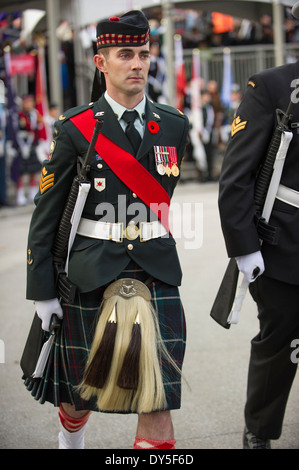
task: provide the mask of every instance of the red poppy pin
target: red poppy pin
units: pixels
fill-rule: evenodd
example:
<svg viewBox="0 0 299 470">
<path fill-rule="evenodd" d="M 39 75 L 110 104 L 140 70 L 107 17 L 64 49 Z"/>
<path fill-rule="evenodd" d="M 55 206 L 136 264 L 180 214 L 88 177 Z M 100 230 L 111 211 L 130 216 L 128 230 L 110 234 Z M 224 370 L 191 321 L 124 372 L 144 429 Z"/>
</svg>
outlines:
<svg viewBox="0 0 299 470">
<path fill-rule="evenodd" d="M 157 122 L 153 121 L 149 121 L 148 124 L 148 128 L 150 132 L 150 133 L 154 134 L 158 133 L 159 130 L 159 126 Z"/>
</svg>

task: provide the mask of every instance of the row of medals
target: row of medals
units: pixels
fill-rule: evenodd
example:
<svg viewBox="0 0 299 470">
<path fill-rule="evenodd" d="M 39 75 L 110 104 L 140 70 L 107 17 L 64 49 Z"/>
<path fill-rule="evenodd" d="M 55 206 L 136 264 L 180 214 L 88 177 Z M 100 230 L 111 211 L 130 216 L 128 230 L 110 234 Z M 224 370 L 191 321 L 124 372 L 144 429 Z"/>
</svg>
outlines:
<svg viewBox="0 0 299 470">
<path fill-rule="evenodd" d="M 156 151 L 156 149 L 155 148 L 156 167 L 158 173 L 162 176 L 166 174 L 169 178 L 172 174 L 174 177 L 178 177 L 180 173 L 178 166 L 176 162 L 171 162 L 171 166 L 170 166 L 168 161 L 167 160 L 167 155 L 170 153 L 166 152 Z M 163 163 L 162 160 L 161 155 L 165 155 Z"/>
</svg>

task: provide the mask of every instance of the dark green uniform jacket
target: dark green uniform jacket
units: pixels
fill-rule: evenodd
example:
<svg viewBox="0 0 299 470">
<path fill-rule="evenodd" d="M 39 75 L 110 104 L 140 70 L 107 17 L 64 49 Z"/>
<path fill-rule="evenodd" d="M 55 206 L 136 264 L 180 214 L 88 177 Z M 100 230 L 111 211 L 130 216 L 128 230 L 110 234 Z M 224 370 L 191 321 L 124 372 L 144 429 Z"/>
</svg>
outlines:
<svg viewBox="0 0 299 470">
<path fill-rule="evenodd" d="M 277 124 L 276 117 L 276 109 L 287 110 L 292 94 L 294 99 L 298 102 L 298 92 L 293 92 L 299 78 L 299 62 L 263 71 L 251 78 L 232 127 L 232 134 L 225 156 L 220 181 L 219 205 L 223 232 L 229 257 L 235 257 L 252 253 L 260 249 L 260 243 L 254 219 L 255 214 L 254 191 L 256 176 L 265 156 L 274 130 Z M 265 275 L 275 279 L 293 284 L 299 284 L 299 210 L 295 207 L 276 199 L 270 220 L 270 224 L 280 229 L 278 244 L 274 246 L 264 242 L 262 246 L 262 252 L 265 262 Z M 289 188 L 299 191 L 299 104 L 296 104 L 291 122 L 293 136 L 287 155 L 282 176 L 281 183 Z"/>
<path fill-rule="evenodd" d="M 128 152 L 132 152 L 131 145 L 107 101 L 102 96 L 98 101 L 89 105 L 71 109 L 58 120 L 55 127 L 54 140 L 52 144 L 50 160 L 44 162 L 41 178 L 40 189 L 35 199 L 36 207 L 33 214 L 28 239 L 27 264 L 28 269 L 27 280 L 27 299 L 44 300 L 56 297 L 55 278 L 51 251 L 59 223 L 73 179 L 77 172 L 77 156 L 85 157 L 88 147 L 88 142 L 69 119 L 89 108 L 93 110 L 94 116 L 100 112 L 104 122 L 102 129 L 104 135 Z M 133 260 L 150 275 L 166 283 L 177 286 L 181 283 L 181 270 L 174 239 L 171 235 L 141 243 L 139 236 L 134 242 L 124 238 L 122 243 L 85 237 L 77 235 L 74 242 L 70 258 L 68 275 L 71 281 L 83 292 L 88 292 L 111 281 Z M 136 158 L 163 187 L 171 198 L 179 178 L 174 176 L 160 175 L 156 169 L 154 146 L 158 145 L 176 147 L 179 167 L 184 154 L 189 126 L 188 119 L 178 111 L 168 106 L 155 104 L 147 100 L 146 105 L 146 122 L 144 138 L 138 151 Z M 103 220 L 107 221 L 107 214 L 101 212 L 99 204 L 108 203 L 114 206 L 115 219 L 108 222 L 117 222 L 126 215 L 126 223 L 138 214 L 126 214 L 135 208 L 133 204 L 142 202 L 110 169 L 95 151 L 89 174 L 91 185 L 83 213 L 84 218 L 99 220 L 106 216 Z M 155 132 L 151 132 L 147 125 L 149 121 L 156 121 Z M 143 222 L 153 220 L 152 213 L 148 208 L 144 209 L 148 219 Z M 105 189 L 98 190 L 98 181 Z"/>
</svg>

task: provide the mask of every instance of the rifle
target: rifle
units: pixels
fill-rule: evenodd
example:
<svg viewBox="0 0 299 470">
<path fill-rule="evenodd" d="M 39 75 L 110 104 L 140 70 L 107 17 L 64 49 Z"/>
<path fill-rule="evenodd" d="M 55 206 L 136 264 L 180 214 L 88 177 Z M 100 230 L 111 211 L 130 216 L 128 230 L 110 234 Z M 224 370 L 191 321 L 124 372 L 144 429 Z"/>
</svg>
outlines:
<svg viewBox="0 0 299 470">
<path fill-rule="evenodd" d="M 56 286 L 58 297 L 69 303 L 73 302 L 76 291 L 76 286 L 71 283 L 67 276 L 67 269 L 68 257 L 78 226 L 84 206 L 91 184 L 87 177 L 90 166 L 90 161 L 103 121 L 99 119 L 96 122 L 92 138 L 85 158 L 79 173 L 74 179 L 71 188 L 59 225 L 57 233 L 52 250 L 54 259 L 54 265 L 56 273 Z M 41 327 L 41 319 L 35 314 L 22 356 L 20 364 L 25 376 L 31 381 L 36 381 L 43 377 L 44 370 L 53 346 L 55 335 L 59 330 L 61 322 L 55 313 L 51 316 L 50 327 L 50 335 L 46 343 L 44 340 L 44 332 Z"/>
<path fill-rule="evenodd" d="M 99 134 L 101 130 L 103 123 L 102 119 L 97 119 L 92 138 L 89 145 L 88 150 L 80 171 L 74 178 L 66 204 L 59 225 L 57 233 L 52 250 L 55 270 L 56 272 L 56 287 L 58 296 L 68 303 L 72 303 L 76 292 L 76 286 L 71 283 L 67 277 L 68 259 L 70 251 L 77 229 L 84 206 L 91 184 L 87 177 L 90 166 L 91 157 Z"/>
<path fill-rule="evenodd" d="M 257 230 L 261 240 L 265 240 L 269 243 L 276 244 L 278 237 L 278 230 L 268 224 L 280 180 L 284 162 L 292 136 L 290 129 L 290 123 L 295 104 L 291 98 L 286 113 L 279 109 L 276 110 L 277 125 L 272 137 L 263 163 L 257 176 L 254 196 L 256 208 L 256 216 Z M 238 267 L 235 259 L 231 258 L 229 262 L 211 310 L 210 315 L 215 321 L 228 330 L 232 323 L 237 323 L 242 305 L 248 287 L 248 283 L 244 278 L 240 286 L 237 296 L 236 291 L 238 283 L 239 273 Z"/>
</svg>

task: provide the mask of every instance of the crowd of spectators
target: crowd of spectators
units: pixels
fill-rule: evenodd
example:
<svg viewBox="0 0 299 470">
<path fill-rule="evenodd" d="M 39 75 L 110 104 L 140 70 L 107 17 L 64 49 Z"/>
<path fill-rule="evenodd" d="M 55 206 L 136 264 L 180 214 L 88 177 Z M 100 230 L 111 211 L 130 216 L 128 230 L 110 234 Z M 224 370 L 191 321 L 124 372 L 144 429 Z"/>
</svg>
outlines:
<svg viewBox="0 0 299 470">
<path fill-rule="evenodd" d="M 181 35 L 183 39 L 183 46 L 185 49 L 194 48 L 205 48 L 227 46 L 263 44 L 273 44 L 274 39 L 273 28 L 273 20 L 271 15 L 266 14 L 260 17 L 258 21 L 251 21 L 247 19 L 242 19 L 228 15 L 224 15 L 217 12 L 207 12 L 199 10 L 189 9 L 174 9 L 174 24 L 175 32 Z M 291 11 L 291 7 L 286 7 L 284 13 L 284 28 L 285 40 L 287 43 L 298 42 L 299 38 L 299 22 L 292 17 Z M 159 9 L 153 9 L 152 32 L 158 32 L 163 31 L 163 23 Z"/>
<path fill-rule="evenodd" d="M 274 40 L 273 33 L 273 24 L 271 15 L 264 15 L 256 22 L 217 13 L 198 10 L 174 8 L 173 12 L 174 26 L 174 32 L 181 35 L 183 49 L 205 49 L 217 47 L 263 44 L 272 44 Z M 200 181 L 210 181 L 215 179 L 215 171 L 213 166 L 214 156 L 220 144 L 225 143 L 225 135 L 220 130 L 231 124 L 234 109 L 223 109 L 219 111 L 220 101 L 216 107 L 215 96 L 215 91 L 212 91 L 212 86 L 219 88 L 220 84 L 215 83 L 211 76 L 210 82 L 201 90 L 205 124 L 204 132 L 206 137 L 201 136 L 207 156 L 207 168 L 205 172 L 200 170 Z M 37 48 L 36 37 L 34 33 L 30 38 L 22 36 L 22 14 L 18 12 L 10 13 L 1 12 L 0 17 L 0 78 L 5 84 L 5 77 L 3 53 L 8 44 L 13 54 L 19 54 L 24 53 L 36 55 Z M 150 19 L 151 31 L 151 48 L 152 62 L 149 76 L 148 95 L 155 101 L 163 100 L 163 81 L 165 77 L 165 67 L 161 53 L 165 28 L 162 16 L 161 8 L 153 8 L 145 12 Z M 76 106 L 75 67 L 73 44 L 74 32 L 68 21 L 61 21 L 57 29 L 57 35 L 60 45 L 60 53 L 58 59 L 61 63 L 64 109 Z M 285 12 L 284 31 L 286 43 L 299 42 L 299 22 L 293 19 L 290 8 L 286 7 Z M 1 117 L 0 122 L 0 173 L 0 187 L 5 188 L 5 162 L 3 158 L 5 131 L 2 126 L 4 121 Z M 94 31 L 94 25 L 89 25 L 79 33 L 83 49 L 89 46 L 91 56 L 95 50 L 95 43 L 90 36 L 90 30 Z M 35 73 L 27 76 L 27 93 L 34 94 L 35 86 Z M 6 195 L 0 193 L 0 206 L 6 202 Z M 188 90 L 186 96 L 186 113 L 190 108 Z M 5 108 L 4 103 L 0 100 L 0 113 Z M 44 39 L 47 52 L 47 35 L 45 31 Z M 192 144 L 189 158 L 192 160 Z M 209 139 L 206 135 L 209 128 Z"/>
<path fill-rule="evenodd" d="M 184 48 L 226 46 L 256 44 L 269 44 L 273 43 L 273 23 L 272 16 L 265 14 L 257 21 L 253 21 L 220 14 L 217 12 L 207 12 L 195 9 L 179 9 L 175 8 L 173 12 L 174 26 L 175 32 L 182 35 Z M 20 40 L 22 25 L 22 15 L 18 12 L 8 13 L 2 12 L 0 15 L 0 43 L 2 48 L 8 43 L 12 44 L 15 49 L 24 46 Z M 299 38 L 299 22 L 292 17 L 290 6 L 285 8 L 284 30 L 286 43 L 297 42 Z M 151 8 L 147 12 L 150 19 L 152 34 L 160 35 L 164 33 L 161 8 Z M 61 24 L 58 30 L 62 31 Z"/>
<path fill-rule="evenodd" d="M 181 35 L 184 49 L 191 49 L 195 48 L 204 49 L 218 47 L 263 44 L 272 44 L 274 40 L 272 15 L 264 15 L 257 21 L 251 21 L 247 19 L 242 19 L 216 12 L 210 12 L 194 9 L 175 9 L 173 10 L 174 32 Z M 22 36 L 22 13 L 18 12 L 6 13 L 0 11 L 0 79 L 3 74 L 1 59 L 3 49 L 9 44 L 15 53 L 34 51 L 36 47 L 34 34 L 31 38 L 31 43 Z M 73 32 L 69 21 L 61 21 L 57 29 L 57 36 L 61 45 L 61 53 L 59 58 L 62 64 L 62 73 L 67 68 L 69 72 L 68 76 L 63 75 L 66 86 L 71 87 L 71 99 L 67 101 L 67 106 L 74 105 L 74 97 L 75 91 L 70 78 L 74 73 Z M 145 11 L 150 20 L 151 30 L 153 41 L 161 44 L 165 30 L 161 8 L 155 7 Z M 295 20 L 292 16 L 290 7 L 285 7 L 284 31 L 286 43 L 299 42 L 299 21 Z M 81 38 L 88 36 L 89 25 L 80 34 Z"/>
</svg>

